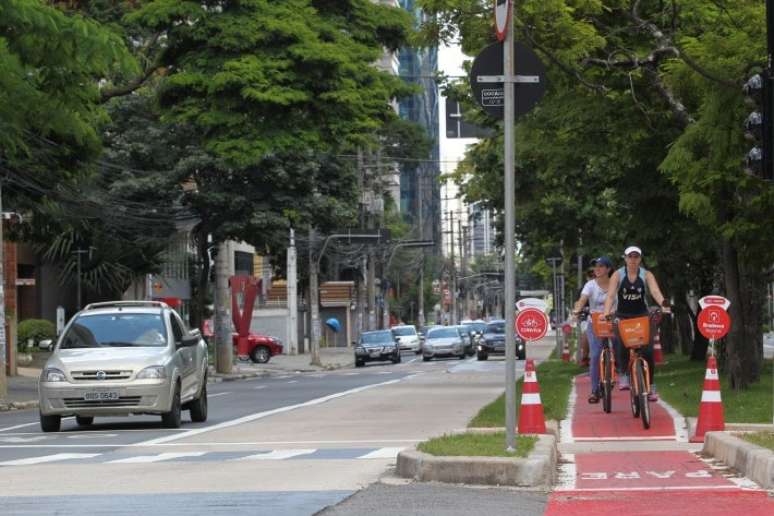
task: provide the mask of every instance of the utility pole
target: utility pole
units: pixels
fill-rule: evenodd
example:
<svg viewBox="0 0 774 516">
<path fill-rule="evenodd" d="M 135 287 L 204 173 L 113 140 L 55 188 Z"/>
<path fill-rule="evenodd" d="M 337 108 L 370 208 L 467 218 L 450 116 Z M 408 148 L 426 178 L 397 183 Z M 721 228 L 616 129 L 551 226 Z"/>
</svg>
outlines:
<svg viewBox="0 0 774 516">
<path fill-rule="evenodd" d="M 560 304 L 557 271 L 557 264 L 562 262 L 562 257 L 552 257 L 545 260 L 551 264 L 553 273 L 554 318 L 555 318 L 557 328 L 555 332 L 556 352 L 556 356 L 561 356 L 561 352 L 562 352 L 558 326 L 559 318 L 559 302 Z"/>
<path fill-rule="evenodd" d="M 425 327 L 424 300 L 424 252 L 423 250 L 420 263 L 419 274 L 419 282 L 417 302 L 417 322 L 420 329 Z M 418 209 L 419 239 L 423 240 L 423 176 L 420 171 L 417 178 L 418 188 Z M 417 168 L 421 170 L 421 166 Z"/>
<path fill-rule="evenodd" d="M 80 311 L 82 307 L 82 289 L 81 285 L 82 255 L 88 253 L 90 258 L 93 248 L 91 246 L 87 249 L 83 249 L 79 248 L 71 252 L 77 255 L 77 272 L 76 276 L 77 288 L 77 310 Z"/>
<path fill-rule="evenodd" d="M 375 272 L 376 262 L 373 250 L 369 250 L 368 255 L 368 267 L 367 272 L 368 276 L 367 280 L 368 302 L 368 330 L 371 331 L 376 329 L 376 289 L 375 282 L 376 276 Z"/>
<path fill-rule="evenodd" d="M 463 243 L 464 241 L 462 260 L 462 267 L 463 275 L 468 275 L 469 271 L 469 244 L 468 246 L 469 238 L 469 226 L 462 227 Z M 472 291 L 469 287 L 469 285 L 466 281 L 465 288 L 464 318 L 472 318 L 471 313 L 471 305 Z"/>
<path fill-rule="evenodd" d="M 233 365 L 233 346 L 230 313 L 230 297 L 228 277 L 229 273 L 229 245 L 225 242 L 220 242 L 218 248 L 215 263 L 215 321 L 214 319 L 216 342 L 216 368 L 219 373 L 231 373 Z"/>
<path fill-rule="evenodd" d="M 319 289 L 318 278 L 319 268 L 318 261 L 314 255 L 315 230 L 310 225 L 309 232 L 309 267 L 310 295 L 311 341 L 311 358 L 310 365 L 321 366 L 320 356 L 319 352 L 321 332 L 319 310 Z"/>
<path fill-rule="evenodd" d="M 450 325 L 457 325 L 457 284 L 456 263 L 455 254 L 454 231 L 454 220 L 453 211 L 448 211 L 450 234 L 450 244 L 451 266 L 451 286 L 450 290 L 452 303 L 451 308 Z"/>
<path fill-rule="evenodd" d="M 361 259 L 360 274 L 358 285 L 357 319 L 358 331 L 358 336 L 365 331 L 365 313 L 367 301 L 366 283 L 367 275 L 367 257 L 363 256 Z"/>
<path fill-rule="evenodd" d="M 0 399 L 7 398 L 7 388 L 6 365 L 7 360 L 6 347 L 7 335 L 5 329 L 5 310 L 4 251 L 4 239 L 3 232 L 4 220 L 2 206 L 2 179 L 0 179 Z"/>
<path fill-rule="evenodd" d="M 294 355 L 298 353 L 298 312 L 297 289 L 297 258 L 294 235 L 294 231 L 291 227 L 289 237 L 289 246 L 287 250 L 287 289 L 288 319 L 288 354 Z"/>
</svg>

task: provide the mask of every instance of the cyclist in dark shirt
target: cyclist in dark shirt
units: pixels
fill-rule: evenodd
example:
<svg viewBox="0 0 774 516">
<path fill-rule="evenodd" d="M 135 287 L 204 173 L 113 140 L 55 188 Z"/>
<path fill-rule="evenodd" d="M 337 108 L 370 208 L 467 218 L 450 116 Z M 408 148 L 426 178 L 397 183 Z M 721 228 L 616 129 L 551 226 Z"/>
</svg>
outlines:
<svg viewBox="0 0 774 516">
<path fill-rule="evenodd" d="M 642 266 L 642 250 L 636 246 L 628 246 L 624 252 L 624 256 L 626 265 L 614 272 L 609 283 L 618 287 L 608 288 L 604 314 L 610 316 L 615 299 L 617 298 L 616 318 L 623 319 L 645 316 L 649 314 L 646 297 L 649 293 L 659 306 L 668 307 L 669 303 L 663 295 L 653 274 Z M 648 397 L 652 401 L 658 400 L 653 379 L 655 366 L 653 356 L 653 331 L 651 331 L 651 340 L 643 354 L 648 362 L 651 390 Z M 629 385 L 626 381 L 622 379 L 622 385 Z"/>
</svg>

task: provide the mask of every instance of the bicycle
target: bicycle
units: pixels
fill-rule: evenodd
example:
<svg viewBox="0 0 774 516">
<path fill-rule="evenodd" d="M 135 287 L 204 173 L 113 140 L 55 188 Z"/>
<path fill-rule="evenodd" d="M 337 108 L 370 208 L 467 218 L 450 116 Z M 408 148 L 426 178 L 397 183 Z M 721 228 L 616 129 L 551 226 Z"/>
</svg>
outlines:
<svg viewBox="0 0 774 516">
<path fill-rule="evenodd" d="M 643 355 L 643 349 L 650 344 L 651 320 L 661 316 L 661 309 L 655 309 L 648 315 L 626 319 L 620 319 L 616 318 L 613 322 L 622 343 L 629 351 L 629 369 L 631 382 L 630 395 L 630 401 L 633 417 L 640 417 L 644 428 L 649 430 L 651 423 L 651 414 L 648 396 L 650 389 L 649 365 Z"/>
<path fill-rule="evenodd" d="M 602 393 L 603 409 L 606 414 L 612 412 L 612 395 L 614 386 L 616 382 L 615 369 L 615 355 L 612 344 L 612 338 L 614 335 L 612 322 L 605 319 L 603 314 L 598 312 L 591 313 L 592 321 L 592 329 L 596 337 L 601 338 L 602 348 L 599 360 L 600 374 L 600 385 Z"/>
</svg>

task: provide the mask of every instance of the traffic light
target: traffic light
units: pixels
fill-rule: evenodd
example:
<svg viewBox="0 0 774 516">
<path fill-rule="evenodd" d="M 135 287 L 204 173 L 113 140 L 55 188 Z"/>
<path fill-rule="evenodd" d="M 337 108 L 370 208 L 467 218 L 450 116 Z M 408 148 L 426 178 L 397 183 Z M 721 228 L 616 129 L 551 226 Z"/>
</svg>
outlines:
<svg viewBox="0 0 774 516">
<path fill-rule="evenodd" d="M 753 107 L 753 111 L 749 114 L 745 121 L 745 138 L 753 142 L 753 146 L 748 152 L 745 159 L 745 172 L 756 177 L 766 180 L 772 180 L 774 173 L 772 158 L 774 158 L 774 131 L 772 111 L 774 96 L 774 89 L 770 75 L 769 70 L 765 70 L 750 77 L 743 87 L 748 103 Z"/>
</svg>

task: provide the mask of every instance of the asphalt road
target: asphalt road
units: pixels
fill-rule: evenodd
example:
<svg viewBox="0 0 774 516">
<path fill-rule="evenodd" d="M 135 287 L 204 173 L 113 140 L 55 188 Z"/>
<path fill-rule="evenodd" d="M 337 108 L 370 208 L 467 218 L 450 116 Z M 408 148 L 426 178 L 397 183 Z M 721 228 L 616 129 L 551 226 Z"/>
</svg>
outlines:
<svg viewBox="0 0 774 516">
<path fill-rule="evenodd" d="M 389 472 L 399 451 L 429 437 L 463 427 L 479 408 L 503 391 L 504 362 L 499 359 L 482 362 L 467 360 L 412 361 L 414 356 L 406 353 L 403 364 L 370 364 L 366 367 L 316 373 L 289 374 L 209 385 L 209 420 L 198 425 L 185 418 L 181 429 L 162 429 L 159 417 L 98 418 L 91 427 L 79 428 L 73 419 L 64 420 L 61 433 L 41 433 L 36 410 L 0 412 L 0 504 L 5 515 L 70 513 L 87 507 L 90 512 L 112 514 L 222 514 L 307 515 L 332 507 L 344 511 L 353 501 L 384 496 L 379 479 Z M 349 497 L 372 484 L 357 498 Z M 523 370 L 523 362 L 518 362 L 517 375 Z M 432 509 L 432 492 L 426 501 Z M 539 354 L 548 355 L 550 344 Z"/>
</svg>

